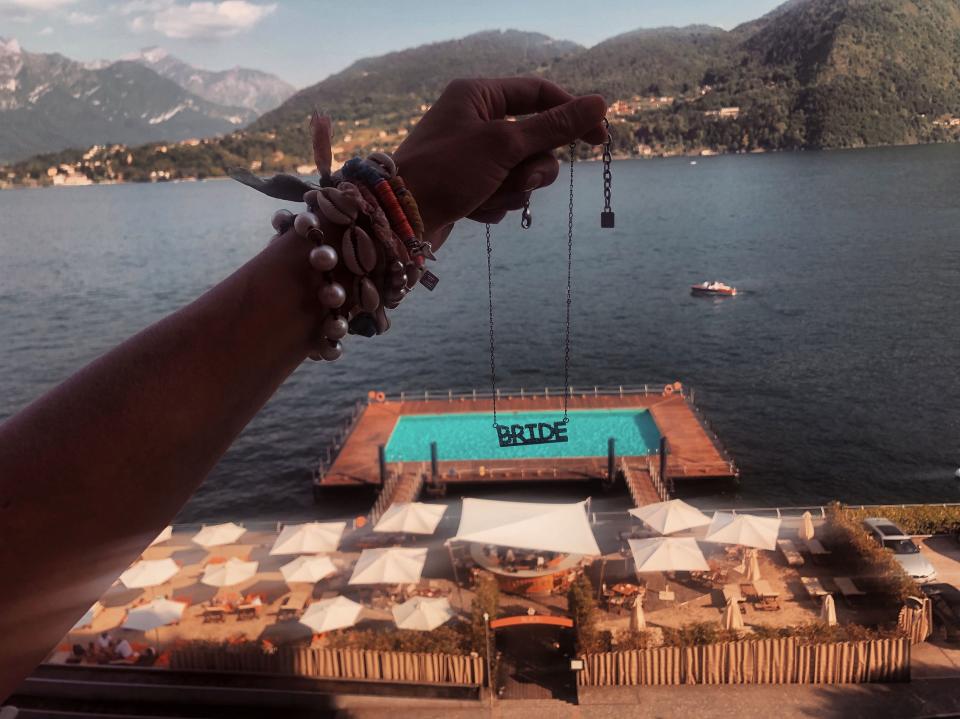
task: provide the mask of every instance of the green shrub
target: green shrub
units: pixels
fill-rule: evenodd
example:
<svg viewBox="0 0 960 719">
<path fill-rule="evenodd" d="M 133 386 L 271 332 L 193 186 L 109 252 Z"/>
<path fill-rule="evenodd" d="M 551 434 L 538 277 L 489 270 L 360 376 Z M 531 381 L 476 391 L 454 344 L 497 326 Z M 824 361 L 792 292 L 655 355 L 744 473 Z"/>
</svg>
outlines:
<svg viewBox="0 0 960 719">
<path fill-rule="evenodd" d="M 329 634 L 327 641 L 328 645 L 335 648 L 353 648 L 370 650 L 406 652 L 441 653 L 460 655 L 468 654 L 471 650 L 470 633 L 466 624 L 460 623 L 452 625 L 446 625 L 429 632 L 396 629 L 378 630 L 353 630 L 346 632 Z"/>
<path fill-rule="evenodd" d="M 647 630 L 636 630 L 628 629 L 617 632 L 612 641 L 612 648 L 616 650 L 640 650 L 652 648 L 656 646 L 656 636 L 654 632 Z"/>
<path fill-rule="evenodd" d="M 872 590 L 885 597 L 893 604 L 902 604 L 908 597 L 918 595 L 920 591 L 916 584 L 904 571 L 891 552 L 879 546 L 862 526 L 860 515 L 835 502 L 827 506 L 827 519 L 824 531 L 825 538 L 832 545 L 834 561 L 844 561 L 867 582 L 872 585 Z"/>
<path fill-rule="evenodd" d="M 740 633 L 735 630 L 723 629 L 718 622 L 698 622 L 685 625 L 679 628 L 673 628 L 667 627 L 663 628 L 663 642 L 665 646 L 674 646 L 678 647 L 708 645 L 722 642 L 737 641 L 740 637 Z"/>
<path fill-rule="evenodd" d="M 845 507 L 844 510 L 852 517 L 859 521 L 868 517 L 883 517 L 892 521 L 904 531 L 909 534 L 925 535 L 940 534 L 953 534 L 960 530 L 960 506 L 929 505 L 903 506 L 892 505 L 864 509 Z"/>
<path fill-rule="evenodd" d="M 569 613 L 574 622 L 574 627 L 576 635 L 576 651 L 581 654 L 599 651 L 602 643 L 598 625 L 598 613 L 595 596 L 595 591 L 587 575 L 581 574 L 570 585 L 567 596 Z"/>
<path fill-rule="evenodd" d="M 811 644 L 860 641 L 879 639 L 892 638 L 903 636 L 902 630 L 894 626 L 887 628 L 871 628 L 856 624 L 839 624 L 832 627 L 820 622 L 814 622 L 797 626 L 775 627 L 764 625 L 753 626 L 753 638 L 760 639 L 766 639 L 794 637 Z"/>
<path fill-rule="evenodd" d="M 491 621 L 498 616 L 500 600 L 500 591 L 498 583 L 492 575 L 486 573 L 479 575 L 474 591 L 475 595 L 471 607 L 470 632 L 470 647 L 481 656 L 486 656 L 487 629 L 485 625 L 484 614 L 488 614 Z M 493 642 L 492 635 L 489 641 Z"/>
</svg>

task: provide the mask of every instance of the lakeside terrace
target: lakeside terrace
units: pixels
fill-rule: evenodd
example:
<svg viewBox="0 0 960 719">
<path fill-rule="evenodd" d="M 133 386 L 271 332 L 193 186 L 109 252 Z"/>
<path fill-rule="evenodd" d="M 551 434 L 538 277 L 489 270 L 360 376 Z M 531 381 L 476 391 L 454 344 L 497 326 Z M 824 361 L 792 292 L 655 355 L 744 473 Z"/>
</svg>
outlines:
<svg viewBox="0 0 960 719">
<path fill-rule="evenodd" d="M 196 642 L 267 643 L 272 646 L 328 646 L 334 634 L 318 634 L 295 619 L 314 601 L 341 595 L 360 601 L 364 606 L 355 629 L 385 630 L 394 628 L 391 610 L 402 598 L 420 595 L 448 598 L 456 621 L 467 620 L 474 596 L 469 580 L 458 588 L 444 541 L 454 535 L 458 519 L 455 510 L 449 510 L 433 536 L 404 541 L 402 545 L 427 548 L 427 557 L 420 582 L 403 587 L 370 589 L 346 584 L 363 547 L 400 545 L 398 535 L 375 535 L 367 528 L 347 529 L 336 551 L 328 553 L 338 572 L 316 583 L 286 583 L 278 568 L 292 558 L 268 554 L 282 527 L 251 526 L 238 541 L 207 550 L 191 542 L 197 527 L 178 527 L 169 539 L 145 549 L 143 559 L 173 558 L 181 568 L 169 582 L 154 588 L 130 591 L 117 582 L 101 599 L 102 610 L 86 625 L 72 630 L 48 661 L 65 662 L 72 644 L 85 646 L 104 630 L 126 639 L 138 649 L 158 645 L 162 667 L 170 649 Z M 608 519 L 591 525 L 602 555 L 579 563 L 578 571 L 585 572 L 597 588 L 607 583 L 611 591 L 603 593 L 599 628 L 615 632 L 629 627 L 631 598 L 640 597 L 648 628 L 679 628 L 694 622 L 720 622 L 723 614 L 727 586 L 747 587 L 746 568 L 738 556 L 719 544 L 700 543 L 712 570 L 721 580 L 694 578 L 684 573 L 652 572 L 638 580 L 624 537 L 644 534 L 638 522 L 625 513 L 618 520 Z M 786 627 L 817 621 L 821 607 L 819 595 L 808 590 L 812 579 L 827 593 L 841 594 L 837 578 L 843 572 L 828 559 L 815 562 L 809 555 L 801 566 L 791 566 L 781 553 L 760 552 L 760 572 L 778 598 L 779 609 L 767 611 L 744 590 L 742 603 L 745 633 L 757 626 Z M 179 622 L 146 632 L 119 629 L 129 611 L 143 602 L 164 595 L 188 604 Z M 568 608 L 564 592 L 548 592 L 534 596 L 502 595 L 502 613 L 564 616 Z M 260 562 L 256 573 L 236 585 L 220 589 L 199 582 L 206 567 L 232 557 Z M 836 604 L 840 623 L 877 624 L 896 618 L 864 596 L 863 601 Z M 241 617 L 231 597 L 259 595 L 263 603 L 249 618 Z M 796 540 L 798 521 L 780 524 L 779 537 Z M 223 621 L 209 622 L 206 616 L 211 606 L 223 608 Z M 680 533 L 703 542 L 704 528 Z M 303 601 L 291 614 L 282 610 L 295 597 Z M 342 641 L 353 629 L 334 632 Z M 461 564 L 460 579 L 471 576 Z"/>
<path fill-rule="evenodd" d="M 464 413 L 492 413 L 492 395 L 475 391 L 389 395 L 371 392 L 365 405 L 358 405 L 354 413 L 321 460 L 314 479 L 314 493 L 364 488 L 381 491 L 379 512 L 395 501 L 412 501 L 418 497 L 425 483 L 431 491 L 442 493 L 447 484 L 472 484 L 585 481 L 609 478 L 605 446 L 593 456 L 569 457 L 560 455 L 515 459 L 499 459 L 495 456 L 466 459 L 445 459 L 443 446 L 438 447 L 436 462 L 380 462 L 401 418 L 416 415 L 452 415 Z M 739 471 L 694 403 L 693 391 L 678 382 L 670 385 L 645 385 L 641 387 L 570 389 L 569 410 L 647 410 L 663 441 L 644 455 L 616 456 L 617 473 L 623 476 L 636 506 L 668 498 L 673 483 L 693 480 L 730 481 L 739 476 Z M 546 389 L 542 391 L 498 391 L 497 407 L 499 412 L 560 412 L 563 406 L 563 389 Z"/>
</svg>

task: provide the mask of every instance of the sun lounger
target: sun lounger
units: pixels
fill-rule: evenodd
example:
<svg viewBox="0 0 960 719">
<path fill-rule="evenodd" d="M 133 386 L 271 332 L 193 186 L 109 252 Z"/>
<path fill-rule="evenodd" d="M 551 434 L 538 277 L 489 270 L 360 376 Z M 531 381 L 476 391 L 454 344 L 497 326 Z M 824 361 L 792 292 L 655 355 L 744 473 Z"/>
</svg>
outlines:
<svg viewBox="0 0 960 719">
<path fill-rule="evenodd" d="M 806 541 L 805 545 L 807 550 L 811 555 L 815 559 L 823 558 L 831 554 L 822 544 L 820 541 L 814 538 Z"/>
<path fill-rule="evenodd" d="M 856 597 L 865 596 L 866 593 L 858 588 L 851 578 L 845 577 L 834 577 L 834 582 L 842 596 L 848 601 Z"/>
<path fill-rule="evenodd" d="M 789 566 L 804 566 L 804 560 L 793 541 L 788 539 L 782 539 L 777 541 L 777 545 L 780 552 Z"/>
<path fill-rule="evenodd" d="M 806 592 L 810 598 L 816 600 L 823 596 L 830 594 L 823 587 L 818 578 L 814 577 L 800 577 L 801 581 Z"/>
<path fill-rule="evenodd" d="M 226 613 L 224 608 L 219 606 L 214 607 L 208 607 L 204 609 L 202 617 L 204 623 L 221 623 L 225 621 L 225 615 Z"/>
<path fill-rule="evenodd" d="M 768 581 L 763 579 L 758 579 L 753 582 L 753 589 L 757 599 L 757 609 L 764 610 L 780 610 L 779 599 L 779 593 L 773 590 L 770 586 Z"/>
</svg>

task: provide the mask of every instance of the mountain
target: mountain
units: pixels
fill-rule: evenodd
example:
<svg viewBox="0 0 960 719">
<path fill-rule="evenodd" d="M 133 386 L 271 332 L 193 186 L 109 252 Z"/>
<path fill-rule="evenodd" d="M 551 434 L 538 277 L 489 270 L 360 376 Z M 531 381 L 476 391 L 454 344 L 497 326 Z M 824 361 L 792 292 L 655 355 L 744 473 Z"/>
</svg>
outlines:
<svg viewBox="0 0 960 719">
<path fill-rule="evenodd" d="M 271 74 L 251 69 L 237 67 L 222 71 L 211 71 L 195 67 L 169 54 L 161 48 L 151 47 L 128 59 L 142 64 L 201 98 L 220 105 L 242 107 L 255 111 L 258 115 L 275 108 L 297 91 L 292 85 Z"/>
<path fill-rule="evenodd" d="M 612 37 L 585 51 L 569 55 L 551 66 L 546 73 L 547 77 L 576 93 L 599 93 L 610 99 L 630 97 L 637 94 L 670 95 L 685 93 L 700 85 L 709 67 L 722 63 L 735 47 L 735 38 L 721 28 L 700 25 L 679 28 L 671 27 L 635 30 Z"/>
<path fill-rule="evenodd" d="M 344 70 L 300 91 L 276 109 L 260 117 L 249 129 L 281 132 L 301 126 L 316 106 L 336 119 L 376 119 L 399 113 L 408 115 L 422 104 L 433 102 L 448 82 L 456 77 L 518 75 L 541 71 L 565 56 L 583 50 L 579 45 L 540 34 L 508 30 L 479 32 L 460 39 L 426 45 L 356 62 Z"/>
<path fill-rule="evenodd" d="M 224 133 L 250 121 L 256 114 L 245 108 L 215 104 L 186 91 L 174 82 L 135 62 L 121 61 L 93 69 L 58 54 L 41 54 L 24 51 L 16 40 L 0 40 L 0 158 L 10 161 L 53 150 L 111 143 L 137 144 L 156 140 L 176 140 Z"/>
<path fill-rule="evenodd" d="M 608 100 L 618 155 L 661 155 L 856 147 L 891 144 L 960 141 L 960 4 L 955 0 L 791 0 L 763 16 L 727 31 L 708 26 L 644 29 L 619 34 L 589 49 L 527 31 L 489 31 L 362 60 L 299 92 L 240 131 L 159 154 L 150 147 L 132 148 L 124 179 L 223 175 L 227 167 L 241 165 L 263 174 L 284 170 L 310 171 L 311 155 L 306 120 L 315 106 L 333 117 L 335 160 L 375 149 L 394 149 L 450 80 L 459 76 L 495 76 L 532 74 L 550 78 L 576 92 L 601 92 Z M 4 108 L 11 76 L 29 77 L 19 51 L 8 44 L 0 56 L 0 108 Z M 58 161 L 78 162 L 77 169 L 96 179 L 96 174 L 73 154 L 18 165 L 12 176 L 47 182 L 43 172 Z M 46 72 L 68 80 L 82 71 L 60 56 L 44 56 Z M 41 92 L 36 84 L 18 90 L 21 95 Z"/>
</svg>

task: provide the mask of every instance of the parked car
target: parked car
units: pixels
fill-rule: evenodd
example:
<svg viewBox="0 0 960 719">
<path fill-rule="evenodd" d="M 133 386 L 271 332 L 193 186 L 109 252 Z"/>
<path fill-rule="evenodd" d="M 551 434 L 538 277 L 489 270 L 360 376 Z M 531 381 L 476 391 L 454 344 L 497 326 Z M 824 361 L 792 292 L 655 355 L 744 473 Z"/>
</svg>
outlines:
<svg viewBox="0 0 960 719">
<path fill-rule="evenodd" d="M 907 574 L 920 584 L 924 584 L 936 581 L 937 577 L 935 569 L 928 559 L 922 555 L 921 550 L 914 542 L 911 537 L 886 518 L 866 518 L 863 523 L 865 528 L 879 545 L 893 552 L 895 558 L 901 565 Z"/>
</svg>

